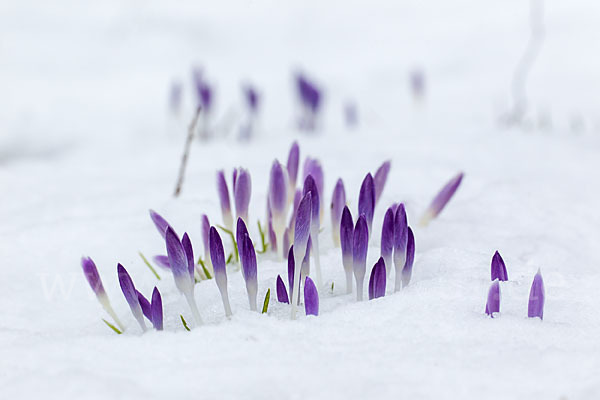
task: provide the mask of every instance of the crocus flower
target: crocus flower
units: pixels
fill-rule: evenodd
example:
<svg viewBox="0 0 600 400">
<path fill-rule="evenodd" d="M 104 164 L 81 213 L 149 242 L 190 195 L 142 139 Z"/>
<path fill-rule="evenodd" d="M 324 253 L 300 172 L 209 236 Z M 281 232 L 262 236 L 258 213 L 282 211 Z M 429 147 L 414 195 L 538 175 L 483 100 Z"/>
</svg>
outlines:
<svg viewBox="0 0 600 400">
<path fill-rule="evenodd" d="M 186 299 L 196 322 L 199 326 L 202 322 L 194 297 L 194 282 L 193 277 L 190 273 L 188 253 L 187 254 L 182 243 L 170 226 L 166 232 L 166 246 L 169 262 L 176 286 Z"/>
<path fill-rule="evenodd" d="M 386 284 L 387 279 L 386 275 L 386 266 L 383 258 L 381 256 L 371 271 L 368 290 L 369 296 L 369 300 L 385 296 Z"/>
<path fill-rule="evenodd" d="M 506 267 L 504 262 L 501 256 L 497 250 L 492 258 L 491 267 L 491 280 L 493 281 L 497 279 L 500 281 L 507 281 L 508 279 Z"/>
<path fill-rule="evenodd" d="M 209 242 L 210 228 L 211 226 L 208 218 L 206 214 L 203 213 L 201 221 L 201 235 L 204 251 L 204 263 L 206 268 L 212 273 L 212 263 L 210 257 L 210 249 Z"/>
<path fill-rule="evenodd" d="M 311 315 L 318 316 L 319 310 L 319 297 L 317 289 L 313 281 L 307 276 L 305 280 L 304 290 L 304 294 L 305 310 L 306 315 Z"/>
<path fill-rule="evenodd" d="M 220 292 L 226 315 L 228 317 L 232 315 L 231 309 L 228 296 L 227 285 L 227 279 L 225 257 L 223 246 L 219 233 L 214 227 L 211 227 L 210 232 L 210 253 L 215 275 L 215 280 Z"/>
<path fill-rule="evenodd" d="M 154 287 L 152 295 L 151 306 L 151 316 L 152 316 L 151 320 L 153 325 L 156 330 L 163 330 L 163 314 L 162 299 L 160 293 L 156 287 Z"/>
<path fill-rule="evenodd" d="M 136 290 L 137 296 L 143 315 L 152 322 L 152 311 L 150 302 L 144 297 L 142 293 Z"/>
<path fill-rule="evenodd" d="M 193 78 L 196 90 L 198 105 L 202 107 L 205 112 L 210 112 L 212 105 L 213 96 L 211 88 L 205 80 L 201 69 L 197 68 L 193 70 Z"/>
<path fill-rule="evenodd" d="M 312 206 L 311 219 L 311 231 L 310 236 L 313 248 L 314 248 L 313 254 L 315 262 L 316 275 L 317 287 L 321 287 L 321 281 L 322 283 L 321 275 L 318 237 L 320 226 L 320 208 L 319 210 L 320 204 L 319 200 L 320 194 L 317 185 L 312 175 L 308 175 L 304 181 L 303 194 L 311 193 L 311 202 Z"/>
<path fill-rule="evenodd" d="M 289 300 L 286 288 L 284 283 L 280 275 L 278 275 L 276 282 L 276 288 L 277 298 L 280 303 L 288 303 L 289 305 Z"/>
<path fill-rule="evenodd" d="M 156 227 L 158 231 L 164 239 L 167 228 L 170 226 L 168 222 L 159 214 L 153 210 L 149 209 L 150 216 Z"/>
<path fill-rule="evenodd" d="M 324 208 L 324 179 L 323 170 L 319 161 L 316 159 L 309 157 L 307 157 L 304 163 L 303 172 L 303 179 L 305 180 L 310 175 L 312 176 L 315 182 L 319 195 L 319 211 L 320 209 L 319 217 L 322 219 Z M 313 202 L 315 201 L 315 197 L 313 195 Z"/>
<path fill-rule="evenodd" d="M 187 266 L 190 277 L 190 281 L 192 282 L 192 286 L 195 282 L 194 274 L 195 270 L 195 264 L 192 246 L 191 241 L 187 233 L 184 233 L 181 243 L 186 257 L 187 262 Z"/>
<path fill-rule="evenodd" d="M 534 277 L 530 292 L 528 307 L 528 317 L 531 318 L 538 317 L 543 320 L 543 316 L 545 297 L 545 292 L 543 280 L 540 269 L 539 269 Z"/>
<path fill-rule="evenodd" d="M 217 189 L 220 201 L 221 208 L 223 219 L 223 223 L 226 228 L 232 231 L 233 219 L 232 217 L 230 200 L 228 187 L 223 170 L 219 170 L 216 175 Z"/>
<path fill-rule="evenodd" d="M 242 266 L 242 270 L 247 290 L 250 308 L 251 310 L 256 311 L 257 309 L 257 264 L 254 246 L 247 232 L 243 236 L 240 257 Z"/>
<path fill-rule="evenodd" d="M 364 179 L 361 185 L 359 196 L 358 211 L 358 216 L 364 215 L 368 226 L 369 234 L 370 234 L 372 227 L 372 222 L 374 213 L 375 201 L 375 191 L 373 178 L 370 172 Z"/>
<path fill-rule="evenodd" d="M 487 301 L 485 309 L 486 314 L 493 318 L 493 313 L 500 313 L 500 288 L 498 280 L 494 280 L 491 285 L 488 292 Z"/>
<path fill-rule="evenodd" d="M 249 85 L 245 85 L 243 89 L 244 95 L 246 102 L 248 108 L 252 114 L 254 114 L 258 111 L 259 103 L 259 96 L 255 88 Z"/>
<path fill-rule="evenodd" d="M 118 277 L 121 289 L 128 304 L 135 318 L 143 331 L 145 332 L 147 328 L 146 327 L 145 322 L 143 318 L 143 313 L 139 301 L 136 289 L 132 280 L 130 276 L 124 267 L 119 263 L 117 267 Z"/>
<path fill-rule="evenodd" d="M 105 291 L 100 277 L 95 264 L 90 257 L 82 257 L 81 263 L 84 274 L 88 282 L 96 297 L 104 309 L 111 317 L 119 327 L 122 332 L 126 329 L 118 318 L 111 305 L 108 297 Z"/>
<path fill-rule="evenodd" d="M 354 223 L 349 209 L 346 205 L 343 210 L 340 225 L 340 239 L 343 265 L 346 276 L 346 284 L 347 294 L 351 294 L 352 290 L 353 260 L 353 243 Z"/>
<path fill-rule="evenodd" d="M 236 229 L 236 242 L 238 247 L 238 251 L 240 254 L 244 251 L 243 249 L 244 244 L 245 246 L 245 241 L 243 240 L 245 235 L 249 235 L 245 221 L 241 218 L 237 218 Z"/>
<path fill-rule="evenodd" d="M 286 222 L 286 215 L 288 204 L 287 196 L 288 192 L 287 175 L 279 161 L 274 160 L 270 173 L 269 192 L 269 201 L 270 209 L 272 214 L 273 228 L 276 237 L 276 241 L 278 245 L 282 243 Z"/>
<path fill-rule="evenodd" d="M 423 226 L 425 226 L 434 218 L 441 212 L 448 202 L 452 197 L 458 188 L 463 178 L 464 174 L 461 172 L 449 181 L 441 190 L 435 197 L 429 207 L 426 211 L 421 219 L 420 224 Z"/>
<path fill-rule="evenodd" d="M 251 196 L 251 178 L 249 172 L 245 169 L 239 168 L 236 178 L 233 182 L 233 191 L 234 199 L 236 210 L 237 217 L 245 220 L 243 221 L 248 221 L 248 209 Z"/>
<path fill-rule="evenodd" d="M 425 79 L 424 72 L 420 69 L 415 69 L 410 73 L 409 80 L 411 90 L 413 97 L 417 100 L 423 97 L 425 92 Z"/>
<path fill-rule="evenodd" d="M 344 185 L 341 177 L 336 183 L 332 196 L 331 207 L 332 234 L 333 240 L 335 246 L 340 246 L 340 228 L 339 230 L 343 210 L 346 205 L 346 197 Z"/>
<path fill-rule="evenodd" d="M 310 234 L 312 209 L 312 192 L 308 192 L 303 197 L 298 207 L 295 226 L 293 252 L 294 258 L 294 265 L 300 265 L 305 255 Z M 300 268 L 294 268 L 294 278 L 291 293 L 292 303 L 291 318 L 295 320 L 296 314 L 296 301 L 294 301 L 296 295 L 299 294 L 300 276 Z"/>
<path fill-rule="evenodd" d="M 390 206 L 386 212 L 384 218 L 382 226 L 381 241 L 381 255 L 385 262 L 387 272 L 388 276 L 392 268 L 392 258 L 394 247 L 395 240 L 394 233 L 394 212 Z"/>
<path fill-rule="evenodd" d="M 169 260 L 168 261 L 168 256 L 162 255 L 156 255 L 153 257 L 153 261 L 159 266 L 165 269 L 170 269 Z"/>
<path fill-rule="evenodd" d="M 411 280 L 413 263 L 414 261 L 415 247 L 414 236 L 411 228 L 409 226 L 408 229 L 406 261 L 404 267 L 402 270 L 402 286 L 403 288 L 407 286 Z"/>
<path fill-rule="evenodd" d="M 353 235 L 353 269 L 357 287 L 357 300 L 362 302 L 363 296 L 363 283 L 366 271 L 366 260 L 368 245 L 368 227 L 364 214 L 358 218 Z"/>
<path fill-rule="evenodd" d="M 373 178 L 374 182 L 375 194 L 375 205 L 378 202 L 384 189 L 387 179 L 388 174 L 391 166 L 391 161 L 387 160 L 377 170 Z"/>
<path fill-rule="evenodd" d="M 294 140 L 290 149 L 288 156 L 286 167 L 287 167 L 288 181 L 289 187 L 288 194 L 288 198 L 290 201 L 296 189 L 298 172 L 299 162 L 299 147 L 298 143 Z"/>
<path fill-rule="evenodd" d="M 302 74 L 297 74 L 296 81 L 298 94 L 303 110 L 303 114 L 300 121 L 299 126 L 301 129 L 310 130 L 314 130 L 316 127 L 316 118 L 320 108 L 322 95 L 320 90 Z"/>
<path fill-rule="evenodd" d="M 406 263 L 407 246 L 408 238 L 408 226 L 405 208 L 403 203 L 400 203 L 396 210 L 394 218 L 394 255 L 393 255 L 395 270 L 395 292 L 399 291 L 401 288 L 401 279 L 402 271 Z"/>
</svg>

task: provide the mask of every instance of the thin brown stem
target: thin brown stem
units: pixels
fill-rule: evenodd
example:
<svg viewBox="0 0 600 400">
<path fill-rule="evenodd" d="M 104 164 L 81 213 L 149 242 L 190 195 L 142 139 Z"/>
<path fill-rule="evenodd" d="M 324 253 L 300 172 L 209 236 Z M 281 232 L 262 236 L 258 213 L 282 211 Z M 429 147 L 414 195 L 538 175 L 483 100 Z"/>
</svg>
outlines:
<svg viewBox="0 0 600 400">
<path fill-rule="evenodd" d="M 180 194 L 184 180 L 185 172 L 190 151 L 192 141 L 194 136 L 194 132 L 201 112 L 201 107 L 198 108 L 188 128 L 188 135 L 187 135 L 183 154 L 181 160 L 180 168 L 174 195 L 176 197 Z"/>
</svg>

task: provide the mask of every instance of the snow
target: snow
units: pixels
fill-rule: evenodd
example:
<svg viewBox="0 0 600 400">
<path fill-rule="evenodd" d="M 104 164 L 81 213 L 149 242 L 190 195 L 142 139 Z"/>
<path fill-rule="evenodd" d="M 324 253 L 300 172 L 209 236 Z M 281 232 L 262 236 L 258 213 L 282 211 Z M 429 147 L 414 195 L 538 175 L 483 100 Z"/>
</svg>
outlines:
<svg viewBox="0 0 600 400">
<path fill-rule="evenodd" d="M 304 2 L 296 4 L 269 1 L 181 2 L 20 2 L 0 4 L 0 83 L 0 182 L 5 191 L 0 202 L 1 268 L 0 397 L 60 399 L 279 398 L 591 399 L 600 396 L 599 312 L 598 200 L 600 115 L 598 109 L 600 57 L 595 53 L 599 6 L 582 1 L 545 4 L 546 37 L 526 86 L 532 111 L 525 128 L 503 129 L 497 120 L 509 108 L 510 77 L 528 38 L 528 3 L 515 0 L 493 4 L 464 0 L 453 2 Z M 229 270 L 229 293 L 234 316 L 227 320 L 214 280 L 196 286 L 196 300 L 206 324 L 187 333 L 180 324 L 179 313 L 191 323 L 191 312 L 166 271 L 158 283 L 137 254 L 164 254 L 164 245 L 148 215 L 149 207 L 159 212 L 180 232 L 189 231 L 197 255 L 201 254 L 200 215 L 206 213 L 213 224 L 222 222 L 213 177 L 217 169 L 249 168 L 253 181 L 250 220 L 263 219 L 269 170 L 274 158 L 284 162 L 292 140 L 299 140 L 302 156 L 318 157 L 324 167 L 326 205 L 338 177 L 343 177 L 351 211 L 355 214 L 361 180 L 388 158 L 393 162 L 388 182 L 375 213 L 375 233 L 366 262 L 370 269 L 379 257 L 378 239 L 385 210 L 392 202 L 404 201 L 415 233 L 416 254 L 411 285 L 394 295 L 392 275 L 385 298 L 358 303 L 346 293 L 340 250 L 332 246 L 329 213 L 320 240 L 323 279 L 335 289 L 321 291 L 320 316 L 289 321 L 289 307 L 275 302 L 275 278 L 288 268 L 272 254 L 259 256 L 259 303 L 272 288 L 268 315 L 250 312 L 241 273 Z M 193 146 L 181 197 L 172 197 L 191 106 L 191 96 L 178 120 L 166 113 L 170 81 L 181 78 L 189 89 L 189 67 L 200 64 L 217 88 L 216 126 L 228 114 L 241 113 L 240 83 L 254 82 L 265 98 L 256 139 L 244 145 L 231 136 Z M 166 331 L 141 334 L 118 287 L 116 263 L 122 262 L 147 298 L 156 284 L 163 295 Z M 326 90 L 325 112 L 318 135 L 302 134 L 295 130 L 291 75 L 302 68 Z M 129 329 L 117 336 L 100 321 L 107 317 L 86 283 L 79 264 L 82 254 L 93 257 L 115 310 Z M 501 284 L 501 315 L 491 320 L 484 313 L 493 251 L 501 251 L 510 280 Z M 425 229 L 415 224 L 437 191 L 460 170 L 465 172 L 463 183 L 442 214 Z M 539 267 L 546 286 L 544 321 L 526 318 L 529 287 Z M 411 100 L 407 77 L 415 66 L 425 70 L 427 93 L 421 104 Z M 348 98 L 358 102 L 359 128 L 349 131 L 343 124 L 343 106 Z M 553 129 L 535 128 L 543 116 L 550 117 Z M 255 243 L 259 233 L 254 223 L 249 228 Z"/>
</svg>

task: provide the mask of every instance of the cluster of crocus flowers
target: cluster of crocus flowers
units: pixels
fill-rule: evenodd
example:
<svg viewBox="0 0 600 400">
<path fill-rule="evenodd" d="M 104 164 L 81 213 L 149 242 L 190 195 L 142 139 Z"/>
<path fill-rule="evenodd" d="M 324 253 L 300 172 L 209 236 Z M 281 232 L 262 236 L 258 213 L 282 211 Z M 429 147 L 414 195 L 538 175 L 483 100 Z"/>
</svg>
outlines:
<svg viewBox="0 0 600 400">
<path fill-rule="evenodd" d="M 238 168 L 233 170 L 232 181 L 232 185 L 235 208 L 237 218 L 241 218 L 248 222 L 248 212 L 252 188 L 251 177 L 247 169 L 242 168 Z M 216 180 L 217 191 L 220 203 L 224 227 L 230 231 L 233 231 L 233 217 L 228 186 L 224 171 L 217 171 Z"/>
</svg>

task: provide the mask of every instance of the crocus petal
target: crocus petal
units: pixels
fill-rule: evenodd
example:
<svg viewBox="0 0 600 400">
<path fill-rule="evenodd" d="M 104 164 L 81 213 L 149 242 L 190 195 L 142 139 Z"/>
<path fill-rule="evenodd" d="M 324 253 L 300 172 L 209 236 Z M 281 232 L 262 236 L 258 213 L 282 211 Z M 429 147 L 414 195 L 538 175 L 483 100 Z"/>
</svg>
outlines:
<svg viewBox="0 0 600 400">
<path fill-rule="evenodd" d="M 336 183 L 332 197 L 331 206 L 331 210 L 332 232 L 334 244 L 339 247 L 340 243 L 340 238 L 339 234 L 340 230 L 339 228 L 343 210 L 346 205 L 346 197 L 344 185 L 342 179 L 338 179 Z"/>
<path fill-rule="evenodd" d="M 83 257 L 81 261 L 82 268 L 85 276 L 91 288 L 96 296 L 105 296 L 105 291 L 100 277 L 96 265 L 90 257 Z"/>
<path fill-rule="evenodd" d="M 288 255 L 288 283 L 290 290 L 290 298 L 293 298 L 292 293 L 294 285 L 295 260 L 294 259 L 294 248 L 293 244 L 290 248 Z"/>
<path fill-rule="evenodd" d="M 366 271 L 366 260 L 368 245 L 368 226 L 364 215 L 361 215 L 356 224 L 353 235 L 353 270 L 357 285 L 357 300 L 361 301 L 363 296 L 363 284 Z"/>
<path fill-rule="evenodd" d="M 151 218 L 162 237 L 165 238 L 166 231 L 169 226 L 170 226 L 166 220 L 160 215 L 154 211 L 150 209 L 149 211 L 150 215 Z"/>
<path fill-rule="evenodd" d="M 151 321 L 152 321 L 151 308 L 150 302 L 143 296 L 143 294 L 136 290 L 137 295 L 139 303 L 143 313 L 143 315 Z"/>
<path fill-rule="evenodd" d="M 186 258 L 187 266 L 191 281 L 194 281 L 195 262 L 194 257 L 191 241 L 187 233 L 184 233 L 182 240 L 182 245 Z"/>
<path fill-rule="evenodd" d="M 545 291 L 543 279 L 539 269 L 534 277 L 530 292 L 528 307 L 528 317 L 531 318 L 538 317 L 543 320 L 543 316 L 545 297 Z"/>
<path fill-rule="evenodd" d="M 429 207 L 426 211 L 421 220 L 421 225 L 427 225 L 431 219 L 435 218 L 444 208 L 448 202 L 452 197 L 458 188 L 463 178 L 464 174 L 461 172 L 449 181 L 440 191 L 435 197 Z"/>
<path fill-rule="evenodd" d="M 410 282 L 412 274 L 412 269 L 414 260 L 415 248 L 415 244 L 414 237 L 412 229 L 409 226 L 408 229 L 407 253 L 405 265 L 402 271 L 402 288 L 406 287 Z"/>
<path fill-rule="evenodd" d="M 204 261 L 206 266 L 212 270 L 212 265 L 210 259 L 210 249 L 209 245 L 210 223 L 208 218 L 204 213 L 201 218 L 201 237 L 203 245 L 204 251 Z"/>
<path fill-rule="evenodd" d="M 394 213 L 391 207 L 386 211 L 383 222 L 382 226 L 381 243 L 381 257 L 383 257 L 388 272 L 391 271 L 392 263 L 392 257 L 394 246 L 395 237 L 394 236 Z"/>
<path fill-rule="evenodd" d="M 408 238 L 408 226 L 405 208 L 402 202 L 396 209 L 394 220 L 394 252 L 393 257 L 396 274 L 395 287 L 395 291 L 399 291 L 401 288 L 401 274 L 406 262 L 406 253 Z"/>
<path fill-rule="evenodd" d="M 319 196 L 320 196 L 318 188 L 314 179 L 312 175 L 308 175 L 304 181 L 303 192 L 303 196 L 310 192 L 312 195 L 312 199 L 311 203 L 312 207 L 311 218 L 311 223 L 319 226 L 319 221 L 320 209 L 319 211 L 320 203 Z"/>
<path fill-rule="evenodd" d="M 216 180 L 217 182 L 217 190 L 220 201 L 221 209 L 223 218 L 223 222 L 226 227 L 231 230 L 233 221 L 231 211 L 231 207 L 229 193 L 227 183 L 225 178 L 224 171 L 221 170 L 217 172 Z"/>
<path fill-rule="evenodd" d="M 312 210 L 313 209 L 312 202 L 312 193 L 310 192 L 304 195 L 298 207 L 295 225 L 294 240 L 294 245 L 295 251 L 299 251 L 297 259 L 303 259 L 305 253 L 308 240 L 310 234 Z"/>
<path fill-rule="evenodd" d="M 180 292 L 185 294 L 192 288 L 188 265 L 187 256 L 181 242 L 173 230 L 169 227 L 166 232 L 166 247 L 170 266 L 176 285 Z"/>
<path fill-rule="evenodd" d="M 500 312 L 500 291 L 499 280 L 494 280 L 489 289 L 488 294 L 485 312 L 493 318 L 493 313 L 497 313 Z"/>
<path fill-rule="evenodd" d="M 215 275 L 215 280 L 221 294 L 226 316 L 232 315 L 228 297 L 227 286 L 227 279 L 225 257 L 222 241 L 218 232 L 214 227 L 211 227 L 210 232 L 210 237 L 209 242 L 211 259 Z"/>
<path fill-rule="evenodd" d="M 323 197 L 324 189 L 324 177 L 323 170 L 319 161 L 313 158 L 307 157 L 304 164 L 304 172 L 303 170 L 304 181 L 309 175 L 313 177 L 318 191 L 319 197 L 319 201 L 320 217 L 323 210 L 324 195 Z M 313 195 L 313 203 L 316 199 Z"/>
<path fill-rule="evenodd" d="M 256 311 L 257 308 L 256 299 L 258 287 L 257 286 L 257 264 L 254 246 L 247 232 L 242 240 L 243 244 L 242 248 L 243 252 L 239 254 L 242 265 L 243 274 L 246 284 L 247 291 L 249 298 L 249 302 L 251 310 Z"/>
<path fill-rule="evenodd" d="M 294 141 L 290 149 L 287 161 L 287 170 L 290 188 L 292 192 L 296 187 L 298 171 L 299 161 L 299 147 L 298 142 Z"/>
<path fill-rule="evenodd" d="M 364 215 L 369 229 L 370 234 L 372 227 L 372 222 L 374 213 L 375 201 L 375 191 L 373 178 L 370 172 L 364 179 L 361 185 L 359 196 L 358 211 L 359 216 Z"/>
<path fill-rule="evenodd" d="M 276 283 L 276 288 L 277 298 L 280 303 L 285 303 L 289 304 L 289 300 L 287 291 L 284 283 L 280 275 L 278 275 Z"/>
<path fill-rule="evenodd" d="M 492 258 L 491 267 L 491 280 L 493 281 L 497 279 L 500 281 L 507 281 L 508 279 L 506 267 L 504 262 L 501 256 L 497 250 Z"/>
<path fill-rule="evenodd" d="M 244 220 L 248 220 L 248 209 L 251 196 L 251 187 L 252 187 L 250 174 L 246 169 L 240 168 L 235 182 L 234 191 L 234 197 L 237 216 L 243 218 Z"/>
<path fill-rule="evenodd" d="M 278 217 L 284 213 L 287 206 L 287 189 L 286 175 L 281 165 L 278 160 L 274 160 L 271 169 L 269 187 L 269 199 L 272 213 L 274 217 Z"/>
<path fill-rule="evenodd" d="M 349 209 L 346 205 L 343 210 L 340 225 L 340 241 L 341 245 L 343 266 L 346 274 L 347 293 L 351 293 L 352 289 L 353 256 L 353 243 L 354 223 Z"/>
<path fill-rule="evenodd" d="M 244 240 L 245 235 L 249 235 L 246 224 L 243 219 L 239 217 L 236 224 L 236 241 L 238 248 L 238 252 L 241 256 L 244 252 L 243 246 L 245 245 L 243 238 Z"/>
<path fill-rule="evenodd" d="M 156 330 L 163 330 L 163 314 L 162 299 L 159 290 L 155 287 L 154 287 L 151 300 L 151 313 L 152 317 L 151 320 L 153 325 Z"/>
<path fill-rule="evenodd" d="M 312 246 L 312 239 L 310 236 L 309 239 L 307 246 L 306 252 L 303 261 L 302 259 L 301 271 L 301 275 L 306 276 L 310 275 L 310 254 Z"/>
<path fill-rule="evenodd" d="M 169 263 L 168 256 L 162 255 L 156 255 L 153 257 L 153 261 L 159 266 L 165 269 L 170 269 L 170 265 Z"/>
<path fill-rule="evenodd" d="M 378 202 L 384 189 L 387 179 L 388 175 L 391 165 L 391 161 L 386 161 L 379 167 L 374 176 L 375 200 L 375 204 Z"/>
<path fill-rule="evenodd" d="M 317 289 L 313 281 L 307 276 L 305 280 L 304 291 L 304 295 L 305 311 L 306 315 L 313 315 L 318 316 L 319 310 L 319 298 Z"/>
<path fill-rule="evenodd" d="M 143 331 L 146 331 L 146 326 L 143 318 L 143 314 L 134 284 L 130 276 L 124 267 L 120 264 L 118 264 L 117 269 L 119 282 L 121 289 L 128 304 L 135 318 Z"/>
<path fill-rule="evenodd" d="M 381 256 L 371 271 L 369 282 L 369 300 L 385 296 L 387 276 L 385 262 Z"/>
</svg>

